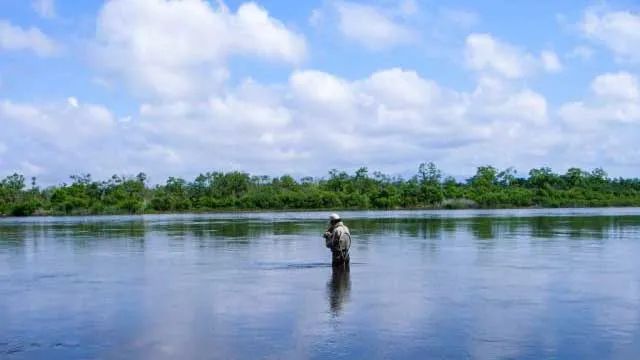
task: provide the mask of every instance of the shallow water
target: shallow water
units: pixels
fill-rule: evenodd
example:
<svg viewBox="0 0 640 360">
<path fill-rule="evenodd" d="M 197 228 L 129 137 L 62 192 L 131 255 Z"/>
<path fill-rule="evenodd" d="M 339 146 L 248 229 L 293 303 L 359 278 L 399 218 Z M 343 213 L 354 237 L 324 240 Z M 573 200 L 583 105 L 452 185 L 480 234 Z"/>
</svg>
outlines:
<svg viewBox="0 0 640 360">
<path fill-rule="evenodd" d="M 278 213 L 113 217 L 0 219 L 0 359 L 495 359 L 637 359 L 640 348 L 640 209 L 590 210 L 537 210 L 398 212 L 349 212 L 342 214 L 353 235 L 350 272 L 333 271 L 321 235 L 326 225 L 326 213 Z"/>
</svg>

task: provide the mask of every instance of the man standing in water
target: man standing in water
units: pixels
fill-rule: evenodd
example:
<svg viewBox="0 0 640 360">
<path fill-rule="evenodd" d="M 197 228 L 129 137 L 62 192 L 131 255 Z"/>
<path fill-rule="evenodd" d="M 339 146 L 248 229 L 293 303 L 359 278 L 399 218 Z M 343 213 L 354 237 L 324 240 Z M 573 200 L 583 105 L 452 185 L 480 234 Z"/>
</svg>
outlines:
<svg viewBox="0 0 640 360">
<path fill-rule="evenodd" d="M 335 213 L 330 215 L 330 227 L 324 232 L 325 243 L 326 247 L 332 251 L 332 266 L 348 266 L 350 259 L 349 251 L 351 243 L 351 238 L 349 230 L 344 224 L 339 216 Z"/>
</svg>

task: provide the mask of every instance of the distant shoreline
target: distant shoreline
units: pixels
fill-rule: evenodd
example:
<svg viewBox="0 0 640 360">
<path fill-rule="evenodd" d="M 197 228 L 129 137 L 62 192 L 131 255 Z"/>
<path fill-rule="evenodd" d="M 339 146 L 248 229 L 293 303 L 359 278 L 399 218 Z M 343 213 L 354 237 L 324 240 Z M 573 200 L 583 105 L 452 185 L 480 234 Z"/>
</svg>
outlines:
<svg viewBox="0 0 640 360">
<path fill-rule="evenodd" d="M 304 178 L 297 180 L 287 175 L 277 177 L 257 176 L 237 171 L 227 173 L 213 172 L 201 174 L 191 181 L 171 176 L 163 185 L 149 186 L 146 174 L 140 173 L 135 176 L 115 176 L 101 181 L 92 179 L 91 174 L 73 175 L 71 184 L 40 188 L 35 178 L 31 179 L 30 188 L 24 175 L 13 174 L 0 181 L 0 214 L 13 217 L 36 216 L 61 216 L 181 214 L 190 213 L 200 214 L 299 211 L 334 211 L 439 210 L 573 208 L 640 207 L 640 179 L 609 178 L 604 170 L 598 169 L 588 172 L 575 167 L 562 174 L 555 174 L 549 168 L 531 169 L 528 178 L 514 176 L 516 172 L 511 168 L 501 171 L 491 166 L 479 166 L 476 174 L 463 182 L 444 176 L 434 163 L 422 163 L 418 168 L 418 173 L 409 179 L 393 177 L 377 172 L 370 173 L 366 167 L 360 168 L 353 174 L 332 169 L 327 179 Z"/>
<path fill-rule="evenodd" d="M 346 212 L 404 212 L 437 211 L 451 212 L 462 211 L 483 212 L 481 211 L 510 210 L 578 210 L 582 209 L 586 210 L 609 209 L 632 209 L 636 208 L 640 209 L 640 204 L 636 205 L 622 206 L 571 206 L 549 207 L 536 206 L 524 207 L 496 207 L 492 208 L 484 207 L 453 208 L 441 207 L 427 207 L 405 208 L 383 209 L 359 208 L 319 209 L 227 209 L 201 210 L 174 211 L 162 212 L 152 211 L 141 213 L 114 212 L 110 213 L 80 213 L 62 214 L 39 212 L 32 215 L 22 216 L 15 216 L 0 214 L 0 218 L 58 218 L 69 217 L 73 218 L 90 217 L 131 216 L 164 215 L 164 216 L 179 215 L 194 215 L 255 214 L 280 213 L 325 213 L 335 212 L 339 213 Z"/>
</svg>

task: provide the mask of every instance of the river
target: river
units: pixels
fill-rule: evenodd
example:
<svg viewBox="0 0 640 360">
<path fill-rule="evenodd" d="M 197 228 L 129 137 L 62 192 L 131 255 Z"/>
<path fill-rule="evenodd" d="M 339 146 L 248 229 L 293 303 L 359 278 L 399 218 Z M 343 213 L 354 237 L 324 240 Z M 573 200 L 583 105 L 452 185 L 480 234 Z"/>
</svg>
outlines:
<svg viewBox="0 0 640 360">
<path fill-rule="evenodd" d="M 229 214 L 0 219 L 0 359 L 154 359 L 601 359 L 637 359 L 640 352 L 640 209 L 621 209 L 347 212 L 341 213 L 353 236 L 350 271 L 333 271 L 321 236 L 327 224 L 328 212 L 288 212 Z"/>
</svg>

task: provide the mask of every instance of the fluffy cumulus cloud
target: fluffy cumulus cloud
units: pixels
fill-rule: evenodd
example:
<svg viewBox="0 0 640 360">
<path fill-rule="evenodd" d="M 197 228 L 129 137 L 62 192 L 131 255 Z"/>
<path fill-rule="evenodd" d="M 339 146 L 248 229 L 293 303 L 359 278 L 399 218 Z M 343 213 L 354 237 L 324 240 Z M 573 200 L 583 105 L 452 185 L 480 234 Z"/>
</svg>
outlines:
<svg viewBox="0 0 640 360">
<path fill-rule="evenodd" d="M 548 50 L 546 50 L 541 53 L 541 58 L 542 64 L 545 70 L 551 72 L 557 72 L 562 70 L 562 64 L 556 53 Z"/>
<path fill-rule="evenodd" d="M 562 65 L 558 57 L 555 53 L 549 50 L 542 51 L 539 58 L 521 48 L 510 44 L 486 33 L 473 33 L 468 36 L 466 40 L 466 60 L 469 67 L 476 70 L 487 71 L 512 79 L 525 77 L 541 69 L 551 72 L 556 72 L 562 69 Z"/>
<path fill-rule="evenodd" d="M 24 28 L 13 24 L 5 20 L 0 20 L 0 50 L 11 51 L 27 51 L 32 52 L 42 57 L 49 57 L 58 54 L 60 50 L 59 45 L 51 38 L 43 33 L 39 28 L 35 27 Z"/>
<path fill-rule="evenodd" d="M 235 8 L 204 0 L 110 0 L 99 10 L 89 49 L 94 80 L 138 104 L 137 110 L 127 112 L 82 93 L 69 93 L 47 102 L 0 98 L 0 171 L 18 171 L 58 182 L 71 173 L 89 172 L 98 177 L 145 171 L 153 181 L 163 181 L 169 176 L 192 177 L 203 171 L 237 169 L 259 174 L 325 175 L 330 168 L 352 169 L 361 166 L 392 173 L 414 172 L 421 161 L 434 161 L 448 173 L 469 175 L 481 164 L 522 169 L 550 165 L 559 170 L 571 166 L 633 165 L 639 148 L 634 127 L 640 119 L 638 78 L 632 71 L 606 71 L 585 84 L 588 93 L 559 106 L 534 84 L 537 79 L 563 77 L 570 64 L 564 64 L 548 43 L 537 48 L 515 44 L 495 34 L 470 31 L 461 36 L 454 65 L 465 65 L 472 80 L 466 87 L 452 86 L 436 77 L 435 71 L 421 71 L 394 61 L 355 76 L 329 71 L 313 61 L 314 48 L 307 35 L 290 20 L 282 20 L 257 3 L 241 3 Z M 331 1 L 343 38 L 380 51 L 413 39 L 416 28 L 409 25 L 422 9 L 413 1 L 390 1 L 373 4 Z M 40 55 L 51 53 L 54 42 L 44 33 L 5 23 L 4 32 L 15 35 L 0 39 L 3 49 L 38 49 Z M 286 77 L 238 77 L 231 65 L 236 58 L 287 69 Z M 479 19 L 469 11 L 441 10 L 464 27 L 471 27 Z M 327 9 L 315 10 L 310 20 L 316 28 L 325 24 Z M 574 43 L 564 54 L 582 45 Z"/>
<path fill-rule="evenodd" d="M 341 33 L 349 39 L 358 42 L 371 49 L 380 49 L 408 43 L 415 40 L 416 35 L 412 29 L 403 24 L 402 17 L 415 13 L 417 5 L 413 2 L 408 2 L 401 5 L 400 9 L 400 13 L 396 15 L 378 6 L 353 2 L 340 1 L 335 4 L 338 15 L 338 26 Z"/>
<path fill-rule="evenodd" d="M 109 110 L 103 106 L 94 104 L 79 104 L 74 98 L 66 102 L 38 104 L 4 101 L 0 103 L 0 119 L 3 125 L 3 130 L 0 134 L 0 143 L 5 144 L 6 150 L 0 160 L 0 166 L 5 172 L 16 171 L 31 175 L 45 175 L 52 172 L 57 172 L 57 169 L 71 171 L 75 173 L 83 171 L 86 166 L 98 171 L 102 168 L 118 168 L 124 159 L 118 156 L 123 143 L 119 141 L 112 144 L 111 140 L 118 140 L 120 130 L 117 120 Z M 97 148 L 101 145 L 109 147 L 109 155 L 104 154 Z M 97 160 L 100 165 L 90 165 Z"/>
<path fill-rule="evenodd" d="M 205 0 L 180 1 L 150 0 L 134 1 L 114 0 L 105 3 L 97 19 L 95 57 L 97 64 L 122 76 L 141 94 L 171 98 L 188 98 L 216 90 L 226 81 L 229 75 L 225 65 L 229 58 L 235 56 L 250 56 L 269 61 L 299 64 L 306 56 L 306 44 L 303 36 L 293 32 L 267 12 L 264 8 L 253 2 L 242 4 L 234 14 L 225 6 L 215 7 Z"/>
<path fill-rule="evenodd" d="M 462 8 L 438 7 L 413 0 L 390 0 L 370 2 L 365 2 L 358 0 L 327 0 L 323 6 L 313 9 L 308 19 L 311 26 L 318 30 L 329 30 L 323 34 L 331 39 L 375 53 L 412 47 L 428 47 L 423 50 L 427 53 L 435 53 L 442 52 L 441 47 L 446 47 L 458 42 L 454 39 L 461 31 L 465 31 L 477 23 L 479 17 L 475 12 Z"/>
<path fill-rule="evenodd" d="M 600 74 L 593 80 L 589 89 L 590 95 L 586 100 L 570 102 L 561 106 L 558 112 L 559 119 L 566 128 L 567 135 L 566 140 L 567 151 L 571 153 L 580 153 L 584 162 L 605 162 L 610 165 L 635 166 L 639 165 L 640 146 L 637 141 L 639 135 L 637 129 L 640 119 L 640 89 L 637 76 L 626 72 Z"/>
<path fill-rule="evenodd" d="M 637 77 L 627 72 L 619 72 L 617 73 L 609 73 L 597 76 L 591 83 L 590 90 L 592 95 L 588 102 L 581 101 L 571 102 L 562 106 L 559 110 L 560 118 L 576 131 L 597 129 L 604 126 L 623 125 L 634 125 L 640 122 L 640 87 Z"/>
<path fill-rule="evenodd" d="M 605 47 L 612 51 L 620 61 L 630 61 L 636 63 L 640 62 L 640 18 L 640 14 L 627 10 L 612 9 L 608 7 L 599 6 L 597 7 L 591 7 L 585 10 L 583 17 L 578 25 L 584 36 Z"/>
<path fill-rule="evenodd" d="M 9 121 L 9 130 L 0 137 L 13 150 L 12 154 L 31 154 L 35 163 L 44 151 L 55 156 L 53 162 L 38 165 L 57 171 L 89 171 L 107 177 L 110 172 L 146 171 L 165 178 L 173 173 L 192 174 L 210 169 L 239 169 L 262 173 L 324 174 L 330 167 L 352 167 L 370 164 L 395 171 L 413 169 L 425 156 L 461 166 L 472 157 L 477 161 L 508 164 L 516 159 L 498 149 L 502 146 L 533 145 L 529 134 L 546 131 L 547 111 L 545 98 L 531 90 L 516 90 L 496 79 L 485 79 L 471 92 L 458 92 L 444 88 L 412 71 L 394 68 L 374 73 L 366 78 L 350 81 L 321 71 L 311 70 L 294 72 L 284 86 L 268 86 L 248 80 L 222 94 L 199 101 L 178 101 L 143 104 L 132 120 L 118 119 L 105 108 L 83 103 L 74 97 L 58 104 L 37 107 L 24 104 L 4 103 L 0 115 Z M 523 154 L 544 149 L 530 148 L 519 152 Z M 10 163 L 11 168 L 23 169 L 20 163 Z M 16 135 L 30 133 L 26 139 Z"/>
</svg>

